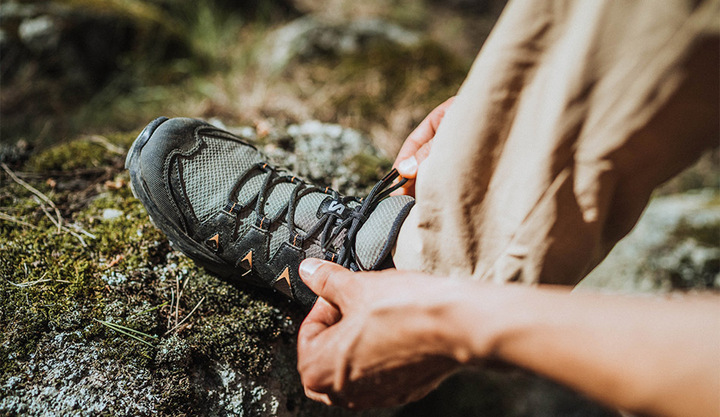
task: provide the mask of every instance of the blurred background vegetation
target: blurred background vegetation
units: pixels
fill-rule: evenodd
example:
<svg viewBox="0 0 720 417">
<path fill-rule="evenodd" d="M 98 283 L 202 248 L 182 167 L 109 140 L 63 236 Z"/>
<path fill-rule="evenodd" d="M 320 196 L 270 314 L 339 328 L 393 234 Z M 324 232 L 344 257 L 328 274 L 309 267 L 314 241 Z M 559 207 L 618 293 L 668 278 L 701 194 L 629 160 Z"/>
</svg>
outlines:
<svg viewBox="0 0 720 417">
<path fill-rule="evenodd" d="M 503 6 L 504 0 L 369 0 L 360 2 L 347 0 L 200 0 L 66 0 L 62 1 L 5 1 L 0 7 L 0 139 L 4 145 L 45 146 L 83 134 L 107 134 L 111 132 L 137 130 L 158 115 L 216 118 L 229 125 L 283 125 L 312 118 L 356 128 L 372 137 L 378 147 L 391 156 L 407 133 L 436 105 L 455 93 Z"/>
</svg>

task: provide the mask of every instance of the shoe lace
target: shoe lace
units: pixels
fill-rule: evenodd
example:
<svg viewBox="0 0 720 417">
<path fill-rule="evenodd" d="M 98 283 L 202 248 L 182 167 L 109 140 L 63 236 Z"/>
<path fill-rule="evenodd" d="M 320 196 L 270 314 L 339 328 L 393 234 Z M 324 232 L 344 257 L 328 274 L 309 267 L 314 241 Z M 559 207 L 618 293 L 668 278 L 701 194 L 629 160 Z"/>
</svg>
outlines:
<svg viewBox="0 0 720 417">
<path fill-rule="evenodd" d="M 319 236 L 320 245 L 327 259 L 350 269 L 359 269 L 356 259 L 355 242 L 358 233 L 372 212 L 380 202 L 406 183 L 407 179 L 401 177 L 395 168 L 377 182 L 365 198 L 361 199 L 347 196 L 343 197 L 336 191 L 327 187 L 323 189 L 312 184 L 308 184 L 294 176 L 285 174 L 282 170 L 273 167 L 266 163 L 259 163 L 258 168 L 268 173 L 257 194 L 255 206 L 256 219 L 256 226 L 266 230 L 270 227 L 271 222 L 265 214 L 265 206 L 271 190 L 281 183 L 289 183 L 296 184 L 290 195 L 287 205 L 273 217 L 278 218 L 286 213 L 287 226 L 290 232 L 290 243 L 296 246 L 302 246 L 303 242 L 309 238 Z M 342 216 L 332 211 L 326 211 L 302 236 L 297 231 L 297 227 L 295 223 L 295 211 L 298 203 L 302 197 L 313 192 L 327 193 L 331 198 L 347 207 L 349 203 L 357 203 L 346 216 Z M 331 250 L 331 246 L 344 231 L 346 233 L 339 251 L 335 253 Z M 249 175 L 248 171 L 243 177 Z M 242 177 L 240 182 L 245 181 Z M 401 179 L 394 183 L 397 178 Z"/>
</svg>

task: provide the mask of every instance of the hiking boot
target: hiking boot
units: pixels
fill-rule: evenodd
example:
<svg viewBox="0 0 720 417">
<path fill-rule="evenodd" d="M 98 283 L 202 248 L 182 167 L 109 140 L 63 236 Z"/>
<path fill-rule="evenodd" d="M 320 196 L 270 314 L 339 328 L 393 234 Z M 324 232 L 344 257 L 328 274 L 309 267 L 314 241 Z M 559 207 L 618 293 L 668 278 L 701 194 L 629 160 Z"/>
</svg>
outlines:
<svg viewBox="0 0 720 417">
<path fill-rule="evenodd" d="M 256 148 L 239 137 L 199 120 L 183 118 L 158 118 L 149 124 L 136 139 L 126 158 L 126 167 L 130 172 L 133 193 L 145 206 L 154 224 L 166 234 L 173 246 L 213 273 L 230 282 L 244 282 L 279 291 L 307 308 L 312 306 L 317 297 L 302 282 L 298 273 L 299 264 L 306 257 L 326 259 L 355 271 L 380 269 L 393 266 L 390 254 L 401 225 L 415 202 L 410 196 L 388 196 L 403 183 L 392 184 L 399 174 L 394 170 L 379 182 L 365 199 L 343 196 L 329 188 L 318 188 L 285 171 L 274 168 Z"/>
</svg>

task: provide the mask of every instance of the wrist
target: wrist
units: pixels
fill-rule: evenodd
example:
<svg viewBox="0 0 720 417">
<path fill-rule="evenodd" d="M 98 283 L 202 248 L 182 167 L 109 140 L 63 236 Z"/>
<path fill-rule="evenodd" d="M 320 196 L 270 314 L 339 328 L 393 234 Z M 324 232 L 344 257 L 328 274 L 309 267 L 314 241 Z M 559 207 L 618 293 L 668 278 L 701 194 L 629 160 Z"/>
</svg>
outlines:
<svg viewBox="0 0 720 417">
<path fill-rule="evenodd" d="M 484 284 L 468 281 L 458 281 L 459 288 L 454 289 L 456 297 L 447 301 L 446 306 L 440 319 L 442 323 L 441 331 L 447 356 L 464 365 L 473 365 L 489 359 L 498 359 L 499 344 L 511 321 L 512 305 L 519 305 L 511 300 L 517 296 L 513 288 L 492 284 Z"/>
<path fill-rule="evenodd" d="M 504 355 L 504 344 L 519 331 L 530 326 L 533 319 L 526 311 L 524 297 L 527 292 L 527 288 L 510 284 L 505 285 L 472 282 L 468 282 L 462 292 L 462 299 L 455 303 L 446 319 L 446 323 L 456 323 L 448 330 L 453 350 L 451 354 L 454 359 L 463 364 L 470 365 L 481 364 L 488 360 L 508 360 Z"/>
</svg>

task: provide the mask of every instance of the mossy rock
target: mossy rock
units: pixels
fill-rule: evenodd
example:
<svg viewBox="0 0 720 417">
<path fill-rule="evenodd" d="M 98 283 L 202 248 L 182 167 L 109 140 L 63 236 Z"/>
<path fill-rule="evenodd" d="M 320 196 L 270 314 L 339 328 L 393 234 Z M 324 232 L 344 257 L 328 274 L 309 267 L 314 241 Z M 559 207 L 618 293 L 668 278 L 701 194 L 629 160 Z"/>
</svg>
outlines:
<svg viewBox="0 0 720 417">
<path fill-rule="evenodd" d="M 125 154 L 116 148 L 127 148 L 135 133 L 110 135 L 100 142 L 86 138 L 66 142 L 33 156 L 24 167 L 16 167 L 28 184 L 54 202 L 62 219 L 58 230 L 56 211 L 27 187 L 17 183 L 4 173 L 0 177 L 0 206 L 6 207 L 0 226 L 0 329 L 0 414 L 42 415 L 50 411 L 62 414 L 80 410 L 84 413 L 112 415 L 269 415 L 288 416 L 353 415 L 312 402 L 304 396 L 295 365 L 295 334 L 304 314 L 279 294 L 231 286 L 206 273 L 182 254 L 172 251 L 167 240 L 151 223 L 141 203 L 129 192 L 127 173 L 121 169 Z M 83 172 L 84 180 L 77 182 L 74 172 Z"/>
</svg>

